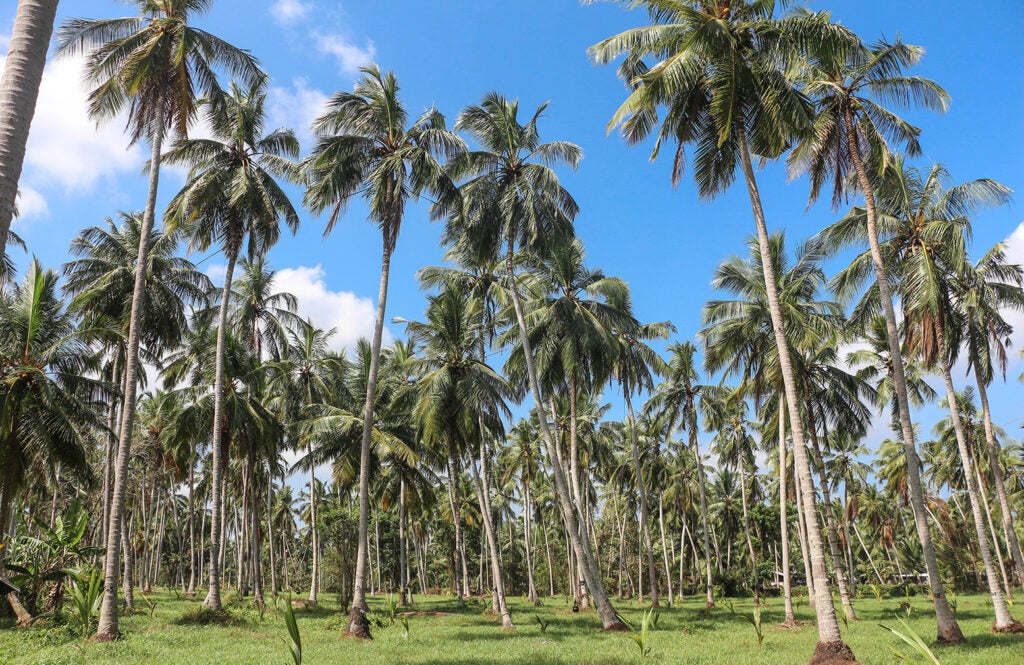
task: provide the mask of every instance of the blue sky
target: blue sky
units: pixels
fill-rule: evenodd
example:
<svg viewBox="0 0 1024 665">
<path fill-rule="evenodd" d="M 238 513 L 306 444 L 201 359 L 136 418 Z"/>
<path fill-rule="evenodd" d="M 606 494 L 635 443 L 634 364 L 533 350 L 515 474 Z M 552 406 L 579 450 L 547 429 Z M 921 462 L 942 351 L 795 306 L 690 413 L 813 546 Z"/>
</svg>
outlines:
<svg viewBox="0 0 1024 665">
<path fill-rule="evenodd" d="M 606 122 L 625 94 L 612 69 L 591 64 L 585 49 L 600 39 L 643 22 L 645 16 L 609 2 L 581 7 L 575 0 L 441 1 L 220 0 L 198 25 L 257 55 L 271 76 L 270 106 L 272 123 L 292 127 L 308 140 L 307 126 L 327 94 L 351 87 L 357 66 L 372 60 L 396 72 L 411 113 L 433 104 L 453 120 L 459 110 L 492 89 L 520 99 L 523 110 L 551 101 L 541 128 L 543 138 L 571 140 L 583 146 L 585 157 L 578 172 L 561 175 L 582 208 L 576 228 L 586 244 L 590 263 L 629 281 L 640 320 L 671 320 L 685 339 L 699 330 L 701 305 L 713 295 L 708 282 L 716 265 L 727 256 L 741 252 L 753 226 L 745 189 L 737 186 L 712 202 L 699 202 L 689 179 L 674 190 L 669 183 L 669 161 L 648 162 L 649 145 L 629 149 L 617 135 L 606 135 Z M 811 2 L 812 9 L 825 9 L 868 40 L 897 35 L 928 50 L 916 73 L 937 79 L 950 93 L 954 102 L 945 116 L 910 112 L 905 115 L 923 128 L 924 164 L 944 162 L 958 181 L 989 176 L 1020 192 L 1024 186 L 1024 58 L 1018 42 L 1024 7 L 1018 0 L 992 0 L 980 15 L 951 0 L 862 0 L 858 2 Z M 82 227 L 97 224 L 118 210 L 140 208 L 144 201 L 143 148 L 127 149 L 120 123 L 95 130 L 85 114 L 77 61 L 48 63 L 22 183 L 24 218 L 14 226 L 46 265 L 57 266 L 66 259 L 69 241 Z M 303 310 L 323 325 L 340 327 L 339 345 L 370 331 L 379 270 L 380 240 L 356 204 L 327 240 L 322 240 L 323 221 L 305 212 L 298 236 L 284 238 L 269 256 L 285 287 L 301 296 Z M 393 266 L 388 315 L 420 319 L 425 302 L 413 275 L 419 267 L 440 262 L 439 225 L 428 222 L 424 205 L 409 209 Z M 758 174 L 771 230 L 786 229 L 793 244 L 836 218 L 825 202 L 806 212 L 806 181 L 790 182 L 779 166 L 768 166 Z M 1022 220 L 1019 203 L 977 216 L 975 254 L 1012 235 Z M 1010 383 L 993 390 L 994 417 L 1003 424 L 1024 419 L 1016 377 L 1024 367 L 1015 357 Z M 57 17 L 109 17 L 131 12 L 127 5 L 101 0 L 65 0 Z M 15 3 L 6 3 L 0 13 L 0 54 L 5 54 Z M 168 172 L 162 179 L 161 205 L 184 183 L 182 173 Z M 1013 239 L 1013 257 L 1024 264 L 1024 229 Z M 933 408 L 919 416 L 926 431 L 937 418 Z M 220 257 L 214 255 L 202 265 L 216 275 Z"/>
</svg>

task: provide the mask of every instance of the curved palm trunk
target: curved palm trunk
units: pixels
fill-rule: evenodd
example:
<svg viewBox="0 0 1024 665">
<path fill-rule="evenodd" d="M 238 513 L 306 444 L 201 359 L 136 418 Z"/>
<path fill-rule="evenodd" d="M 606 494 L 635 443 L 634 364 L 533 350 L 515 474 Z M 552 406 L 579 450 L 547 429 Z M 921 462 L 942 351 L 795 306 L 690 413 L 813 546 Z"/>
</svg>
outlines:
<svg viewBox="0 0 1024 665">
<path fill-rule="evenodd" d="M 188 525 L 189 537 L 189 569 L 190 567 L 189 580 L 186 593 L 190 597 L 195 594 L 196 571 L 197 564 L 196 559 L 195 536 L 195 514 L 194 497 L 195 487 L 194 476 L 195 460 L 190 458 L 189 479 L 188 511 L 189 513 Z"/>
<path fill-rule="evenodd" d="M 697 467 L 697 475 L 702 525 L 703 547 L 705 559 L 706 591 L 706 607 L 710 608 L 715 606 L 713 586 L 712 556 L 710 534 L 708 505 L 706 495 L 706 483 L 703 465 L 701 459 L 698 440 L 696 417 L 694 413 L 688 426 L 689 432 L 689 442 Z"/>
<path fill-rule="evenodd" d="M 632 456 L 640 506 L 640 523 L 641 541 L 640 546 L 643 548 L 648 568 L 649 590 L 652 607 L 659 607 L 659 592 L 649 525 L 649 509 L 646 489 L 641 467 L 635 415 L 628 389 L 624 388 L 623 392 L 630 420 L 629 425 Z"/>
<path fill-rule="evenodd" d="M 223 527 L 223 505 L 222 491 L 225 487 L 225 469 L 223 432 L 224 410 L 224 361 L 226 332 L 233 274 L 237 258 L 237 249 L 231 248 L 228 252 L 228 261 L 218 318 L 216 344 L 214 390 L 214 409 L 213 428 L 211 440 L 212 456 L 212 473 L 211 482 L 212 512 L 210 545 L 211 551 L 209 573 L 208 592 L 203 605 L 216 612 L 222 611 L 220 588 L 222 565 L 221 557 L 217 554 L 222 551 Z"/>
<path fill-rule="evenodd" d="M 742 165 L 756 227 L 767 297 L 783 380 L 793 442 L 795 464 L 800 470 L 800 488 L 806 508 L 813 511 L 815 502 L 809 462 L 800 413 L 797 388 L 788 341 L 786 336 L 764 214 L 743 126 L 741 121 L 735 128 L 739 145 Z M 820 530 L 816 519 L 808 518 L 807 523 L 807 537 L 816 597 L 816 609 L 819 638 L 811 663 L 855 662 L 852 651 L 842 640 L 838 622 L 832 600 Z"/>
<path fill-rule="evenodd" d="M 806 532 L 806 524 L 807 514 L 803 507 L 802 495 L 800 490 L 801 482 L 799 469 L 794 466 L 794 471 L 795 499 L 794 503 L 797 510 L 797 518 L 798 536 L 800 544 L 801 557 L 805 573 L 805 577 L 808 594 L 808 605 L 813 608 L 815 605 L 815 596 L 809 558 L 808 553 L 809 549 L 807 545 Z"/>
<path fill-rule="evenodd" d="M 555 492 L 566 526 L 567 535 L 578 560 L 582 562 L 581 571 L 601 618 L 604 630 L 625 630 L 626 626 L 618 617 L 605 591 L 602 579 L 596 569 L 589 541 L 581 536 L 578 517 L 570 498 L 570 490 L 563 470 L 559 462 L 554 440 L 549 427 L 542 399 L 538 376 L 531 346 L 522 303 L 515 280 L 514 261 L 514 241 L 509 236 L 506 264 L 513 304 L 519 329 L 531 392 L 533 397 L 543 441 L 548 456 L 551 461 L 552 474 L 555 484 Z"/>
<path fill-rule="evenodd" d="M 534 554 L 532 550 L 532 519 L 533 505 L 528 476 L 523 474 L 521 483 L 523 490 L 524 504 L 523 508 L 524 536 L 528 582 L 528 591 L 527 598 L 528 602 L 534 605 L 539 605 L 539 600 L 536 588 L 534 565 Z"/>
<path fill-rule="evenodd" d="M 466 571 L 462 568 L 460 556 L 462 549 L 462 535 L 460 501 L 457 495 L 458 489 L 458 479 L 455 471 L 453 459 L 454 453 L 450 451 L 447 459 L 448 489 L 448 496 L 450 511 L 452 516 L 455 539 L 452 563 L 453 579 L 453 584 L 458 606 L 462 608 L 465 604 L 464 597 L 464 590 L 467 585 L 466 578 Z"/>
<path fill-rule="evenodd" d="M 489 495 L 490 487 L 488 468 L 488 456 L 489 452 L 485 443 L 481 441 L 479 458 L 480 466 L 479 474 L 475 473 L 475 465 L 469 465 L 474 469 L 483 526 L 491 560 L 491 569 L 498 612 L 500 613 L 503 630 L 511 630 L 515 629 L 507 603 L 499 549 L 493 524 L 490 499 Z"/>
<path fill-rule="evenodd" d="M 852 603 L 850 591 L 847 582 L 847 568 L 844 562 L 845 558 L 839 542 L 834 512 L 832 508 L 832 498 L 825 470 L 825 466 L 817 433 L 817 423 L 809 396 L 805 392 L 808 423 L 808 433 L 812 444 L 811 449 L 821 488 L 823 501 L 825 505 L 825 518 L 827 533 L 827 538 L 835 570 L 837 586 L 839 590 L 841 602 L 847 619 L 856 620 L 856 614 Z"/>
<path fill-rule="evenodd" d="M 363 412 L 363 423 L 360 454 L 359 491 L 359 532 L 352 607 L 350 612 L 347 633 L 356 637 L 371 638 L 369 622 L 365 615 L 368 609 L 366 602 L 366 583 L 368 559 L 369 472 L 371 445 L 377 378 L 387 296 L 391 256 L 394 249 L 394 242 L 385 236 L 382 258 L 381 276 L 371 349 L 370 365 L 368 369 L 367 392 Z"/>
<path fill-rule="evenodd" d="M 1024 589 L 1024 557 L 1013 523 L 1013 519 L 1004 482 L 1003 470 L 999 459 L 1000 449 L 999 445 L 995 438 L 985 383 L 982 379 L 980 369 L 975 362 L 975 376 L 982 410 L 988 457 L 993 478 L 996 495 L 1000 506 L 1001 522 L 1004 535 L 1008 549 L 1013 560 L 1018 584 Z"/>
<path fill-rule="evenodd" d="M 782 554 L 783 592 L 785 616 L 782 625 L 788 628 L 796 627 L 796 623 L 793 610 L 790 567 L 790 553 L 786 494 L 787 490 L 787 473 L 788 461 L 786 441 L 785 412 L 785 404 L 780 400 L 778 419 L 779 419 L 778 437 L 779 455 L 779 481 L 780 537 L 782 548 Z"/>
<path fill-rule="evenodd" d="M 3 74 L 0 84 L 0 258 L 5 254 L 7 236 L 12 221 L 19 181 L 21 175 L 29 132 L 35 109 L 58 4 L 58 0 L 19 0 Z"/>
<path fill-rule="evenodd" d="M 140 234 L 125 359 L 124 391 L 122 403 L 122 415 L 110 507 L 109 525 L 107 525 L 106 552 L 104 563 L 104 591 L 96 638 L 101 641 L 119 638 L 117 593 L 125 497 L 127 487 L 130 447 L 134 426 L 139 364 L 140 329 L 151 236 L 154 223 L 161 149 L 163 137 L 163 115 L 158 102 L 152 141 L 147 200 Z"/>
<path fill-rule="evenodd" d="M 970 501 L 974 526 L 995 616 L 993 632 L 1024 632 L 1024 626 L 1010 615 L 1008 604 L 1001 588 L 993 561 L 977 479 L 974 471 L 972 458 L 969 450 L 950 369 L 948 358 L 943 319 L 941 313 L 936 319 L 936 329 L 941 357 L 942 373 L 946 391 L 950 415 L 958 446 Z"/>
<path fill-rule="evenodd" d="M 901 431 L 905 449 L 908 473 L 908 481 L 916 528 L 921 544 L 936 614 L 938 641 L 948 643 L 964 642 L 965 638 L 949 606 L 944 590 L 926 515 L 921 477 L 920 461 L 917 455 L 909 403 L 905 371 L 892 296 L 879 244 L 877 226 L 877 209 L 872 187 L 861 157 L 851 110 L 846 108 L 844 115 L 847 132 L 847 146 L 857 175 L 858 183 L 864 194 L 867 216 L 867 230 L 871 256 L 885 321 Z"/>
</svg>

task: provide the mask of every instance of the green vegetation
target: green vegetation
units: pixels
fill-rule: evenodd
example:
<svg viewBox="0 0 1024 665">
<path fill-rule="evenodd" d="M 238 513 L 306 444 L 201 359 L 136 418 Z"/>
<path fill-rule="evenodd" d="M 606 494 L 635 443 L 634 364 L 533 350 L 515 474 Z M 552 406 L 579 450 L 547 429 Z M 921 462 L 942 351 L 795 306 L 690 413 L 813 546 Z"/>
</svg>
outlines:
<svg viewBox="0 0 1024 665">
<path fill-rule="evenodd" d="M 399 663 L 406 665 L 483 662 L 513 664 L 546 663 L 612 665 L 642 662 L 637 648 L 627 634 L 599 632 L 592 615 L 574 613 L 558 599 L 546 599 L 542 609 L 510 598 L 513 616 L 523 618 L 530 612 L 550 623 L 546 632 L 525 629 L 512 633 L 497 632 L 498 618 L 480 612 L 490 604 L 473 602 L 460 609 L 451 598 L 416 596 L 413 611 L 425 614 L 411 618 L 418 628 L 406 640 L 401 625 L 376 630 L 372 644 L 339 638 L 339 617 L 343 627 L 345 615 L 331 601 L 315 609 L 295 609 L 294 614 L 302 639 L 302 656 L 304 665 L 356 662 L 372 665 Z M 59 627 L 39 625 L 24 631 L 0 631 L 0 665 L 110 665 L 127 662 L 143 665 L 221 663 L 225 665 L 278 664 L 291 660 L 291 641 L 282 611 L 269 606 L 266 622 L 259 622 L 258 613 L 237 603 L 227 605 L 236 621 L 229 625 L 183 625 L 177 620 L 199 600 L 176 600 L 172 593 L 154 592 L 159 604 L 153 624 L 143 614 L 124 617 L 125 639 L 113 644 L 81 643 L 73 632 Z M 702 596 L 684 599 L 678 606 L 661 609 L 657 630 L 648 631 L 649 656 L 642 661 L 653 664 L 720 665 L 724 663 L 748 663 L 752 665 L 786 665 L 794 662 L 793 654 L 810 652 L 816 639 L 813 625 L 797 630 L 774 629 L 783 617 L 780 599 L 770 598 L 762 612 L 766 628 L 761 650 L 744 617 L 754 611 L 751 599 L 735 599 L 736 615 L 723 608 L 704 614 Z M 962 596 L 961 624 L 969 639 L 967 645 L 933 648 L 942 662 L 960 665 L 1013 665 L 1019 661 L 1020 644 L 990 635 L 990 611 L 982 595 Z M 844 634 L 862 662 L 877 664 L 894 663 L 890 649 L 906 650 L 903 641 L 877 624 L 900 625 L 894 617 L 899 600 L 859 600 L 857 610 L 863 621 L 852 622 Z M 915 599 L 921 610 L 905 623 L 917 633 L 929 633 L 935 620 L 927 611 L 927 599 Z M 648 612 L 633 602 L 617 602 L 619 612 L 638 627 Z M 813 621 L 813 613 L 802 603 L 795 609 L 799 621 Z M 383 597 L 370 597 L 371 609 L 381 609 Z M 914 651 L 911 662 L 926 663 Z"/>
</svg>

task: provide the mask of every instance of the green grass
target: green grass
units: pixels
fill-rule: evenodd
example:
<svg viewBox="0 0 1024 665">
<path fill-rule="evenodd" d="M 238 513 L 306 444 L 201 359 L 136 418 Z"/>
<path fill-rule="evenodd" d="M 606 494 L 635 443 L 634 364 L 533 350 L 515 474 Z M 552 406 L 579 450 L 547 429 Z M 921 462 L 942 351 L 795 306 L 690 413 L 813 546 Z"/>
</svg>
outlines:
<svg viewBox="0 0 1024 665">
<path fill-rule="evenodd" d="M 501 633 L 497 619 L 484 613 L 490 601 L 473 601 L 461 611 L 450 598 L 417 597 L 414 611 L 446 613 L 440 616 L 410 616 L 408 640 L 404 639 L 402 624 L 374 629 L 375 641 L 364 642 L 340 637 L 345 619 L 327 594 L 320 608 L 295 611 L 301 633 L 304 665 L 344 663 L 377 664 L 466 665 L 477 663 L 536 664 L 548 663 L 609 665 L 641 662 L 638 650 L 627 634 L 601 634 L 596 613 L 573 614 L 564 598 L 550 598 L 538 609 L 516 599 L 511 605 L 518 630 L 511 634 Z M 235 602 L 230 608 L 233 621 L 224 625 L 191 625 L 179 622 L 186 613 L 196 611 L 203 594 L 189 601 L 161 591 L 150 596 L 158 604 L 152 619 L 143 611 L 121 619 L 125 638 L 112 644 L 86 643 L 65 626 L 39 626 L 26 630 L 0 629 L 0 665 L 110 665 L 128 663 L 140 665 L 286 665 L 292 662 L 283 614 L 269 606 L 261 623 L 257 611 Z M 675 607 L 662 609 L 657 629 L 650 634 L 651 653 L 643 663 L 688 665 L 734 663 L 776 665 L 808 662 L 816 640 L 812 614 L 801 600 L 797 612 L 804 626 L 797 632 L 775 628 L 782 618 L 781 599 L 770 599 L 761 616 L 766 635 L 760 650 L 755 633 L 743 615 L 753 612 L 751 599 L 734 600 L 735 615 L 723 606 L 704 615 L 702 597 L 694 597 Z M 958 596 L 959 621 L 969 643 L 964 646 L 934 648 L 943 665 L 1016 665 L 1024 661 L 1024 637 L 991 634 L 991 612 L 984 595 Z M 897 663 L 889 648 L 906 649 L 900 640 L 877 625 L 881 623 L 899 626 L 894 618 L 903 599 L 864 599 L 855 604 L 861 619 L 844 628 L 844 636 L 862 663 L 869 665 Z M 935 625 L 926 597 L 914 597 L 909 625 L 931 644 Z M 639 627 L 644 610 L 637 603 L 619 601 L 615 606 L 632 625 Z M 543 635 L 535 618 L 538 614 L 551 622 Z M 371 598 L 371 608 L 382 609 L 384 597 Z"/>
</svg>

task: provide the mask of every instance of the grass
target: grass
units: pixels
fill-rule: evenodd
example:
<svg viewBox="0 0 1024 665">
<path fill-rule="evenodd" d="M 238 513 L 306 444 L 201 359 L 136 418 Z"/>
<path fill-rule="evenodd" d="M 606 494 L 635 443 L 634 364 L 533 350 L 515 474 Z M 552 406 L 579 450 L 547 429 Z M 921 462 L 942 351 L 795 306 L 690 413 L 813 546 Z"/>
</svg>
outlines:
<svg viewBox="0 0 1024 665">
<path fill-rule="evenodd" d="M 346 620 L 329 595 L 319 608 L 295 611 L 301 635 L 304 665 L 353 662 L 362 665 L 470 665 L 475 663 L 612 665 L 641 662 L 637 648 L 627 633 L 602 634 L 594 612 L 573 613 L 563 597 L 548 599 L 537 609 L 517 599 L 510 602 L 518 631 L 502 634 L 499 619 L 486 614 L 490 601 L 472 601 L 461 611 L 450 598 L 416 596 L 415 611 L 441 615 L 409 615 L 409 638 L 405 639 L 402 624 L 374 629 L 375 640 L 366 642 L 339 637 Z M 187 614 L 194 616 L 204 593 L 193 599 L 177 599 L 173 593 L 155 592 L 150 599 L 157 603 L 151 619 L 147 610 L 122 618 L 122 641 L 84 644 L 72 628 L 65 626 L 37 626 L 26 630 L 0 629 L 0 665 L 110 665 L 129 663 L 140 665 L 281 665 L 291 662 L 288 634 L 282 614 L 271 606 L 261 622 L 257 609 L 236 602 L 230 607 L 231 623 L 199 625 L 181 621 Z M 761 614 L 766 638 L 759 650 L 755 633 L 744 616 L 753 612 L 752 599 L 734 599 L 735 615 L 724 607 L 703 614 L 703 597 L 695 596 L 672 608 L 662 608 L 657 628 L 649 634 L 650 653 L 644 664 L 715 665 L 726 663 L 781 665 L 808 662 L 816 640 L 812 611 L 800 602 L 796 618 L 806 624 L 799 630 L 776 629 L 783 618 L 781 599 L 769 599 Z M 991 634 L 991 611 L 985 595 L 958 596 L 958 615 L 968 645 L 932 648 L 943 665 L 1018 665 L 1024 652 L 1024 637 Z M 855 603 L 860 618 L 842 631 L 860 661 L 866 665 L 897 664 L 889 647 L 906 647 L 899 638 L 880 627 L 880 623 L 896 626 L 901 599 L 863 598 Z M 935 623 L 926 597 L 914 597 L 908 624 L 932 646 Z M 633 625 L 639 626 L 645 611 L 637 602 L 618 601 L 615 608 Z M 384 613 L 386 597 L 371 598 L 371 609 Z M 542 632 L 534 616 L 540 616 L 549 626 Z"/>
</svg>

